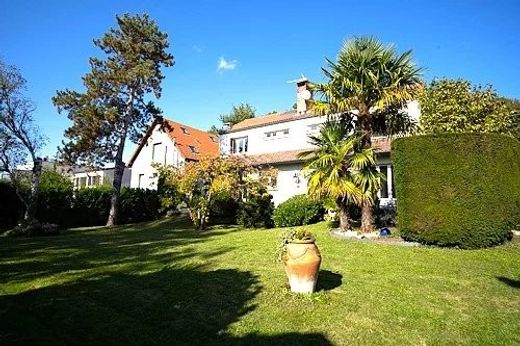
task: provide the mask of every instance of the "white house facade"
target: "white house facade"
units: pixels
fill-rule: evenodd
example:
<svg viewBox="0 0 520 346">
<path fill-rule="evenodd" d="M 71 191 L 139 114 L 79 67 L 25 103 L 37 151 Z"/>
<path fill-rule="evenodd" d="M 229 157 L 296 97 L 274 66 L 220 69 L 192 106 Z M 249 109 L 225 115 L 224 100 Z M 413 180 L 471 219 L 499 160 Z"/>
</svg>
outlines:
<svg viewBox="0 0 520 346">
<path fill-rule="evenodd" d="M 130 187 L 135 188 L 157 189 L 158 173 L 156 165 L 168 165 L 179 167 L 188 161 L 197 161 L 203 155 L 209 155 L 218 156 L 219 152 L 219 136 L 196 129 L 192 127 L 159 117 L 157 117 L 152 123 L 129 161 L 128 165 L 131 169 Z"/>
<path fill-rule="evenodd" d="M 307 179 L 302 172 L 303 162 L 297 155 L 314 147 L 309 142 L 309 136 L 319 133 L 320 126 L 326 121 L 326 116 L 316 116 L 308 112 L 305 103 L 300 101 L 309 99 L 309 94 L 299 95 L 306 92 L 306 80 L 302 79 L 297 83 L 298 99 L 296 110 L 249 119 L 236 124 L 227 130 L 225 134 L 221 136 L 221 153 L 225 155 L 241 155 L 245 156 L 258 166 L 271 167 L 278 169 L 278 175 L 269 192 L 273 195 L 273 202 L 277 205 L 295 195 L 307 193 Z M 393 182 L 393 169 L 390 157 L 391 143 L 390 139 L 386 137 L 375 137 L 372 141 L 377 154 L 377 168 L 387 177 L 385 186 L 377 193 L 382 205 L 393 202 L 395 198 Z M 418 117 L 419 108 L 416 102 L 411 102 L 406 109 L 412 117 Z"/>
<path fill-rule="evenodd" d="M 77 168 L 73 169 L 71 179 L 73 183 L 75 189 L 84 188 L 89 188 L 98 186 L 103 185 L 112 185 L 114 177 L 114 168 L 106 168 L 95 170 L 91 170 L 84 168 Z M 130 185 L 131 170 L 129 168 L 125 168 L 122 179 L 122 187 L 129 187 Z"/>
</svg>

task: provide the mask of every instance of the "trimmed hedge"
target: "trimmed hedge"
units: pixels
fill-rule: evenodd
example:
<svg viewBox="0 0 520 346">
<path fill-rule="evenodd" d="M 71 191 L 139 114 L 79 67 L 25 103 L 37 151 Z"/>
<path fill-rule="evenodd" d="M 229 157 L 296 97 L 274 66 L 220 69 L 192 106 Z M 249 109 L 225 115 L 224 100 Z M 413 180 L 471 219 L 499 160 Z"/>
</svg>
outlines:
<svg viewBox="0 0 520 346">
<path fill-rule="evenodd" d="M 273 220 L 276 227 L 287 227 L 307 225 L 318 222 L 322 219 L 324 212 L 324 208 L 321 201 L 319 201 L 312 199 L 306 195 L 297 195 L 280 204 L 275 210 L 273 216 Z"/>
<path fill-rule="evenodd" d="M 104 225 L 108 217 L 112 188 L 108 186 L 101 186 L 93 188 L 85 188 L 74 191 L 66 186 L 48 184 L 40 186 L 37 215 L 37 219 L 43 223 L 57 224 L 63 227 L 95 226 Z M 119 223 L 121 224 L 155 220 L 160 217 L 161 204 L 158 192 L 154 190 L 122 188 L 119 213 Z M 23 216 L 24 209 L 15 192 L 10 182 L 0 182 L 0 232 L 13 228 Z"/>
<path fill-rule="evenodd" d="M 417 136 L 397 139 L 393 144 L 392 158 L 394 163 L 397 200 L 397 216 L 400 233 L 404 239 L 442 246 L 457 246 L 463 248 L 475 248 L 491 246 L 504 242 L 511 234 L 510 230 L 520 223 L 520 142 L 516 139 L 497 134 L 472 134 L 466 133 Z"/>
</svg>

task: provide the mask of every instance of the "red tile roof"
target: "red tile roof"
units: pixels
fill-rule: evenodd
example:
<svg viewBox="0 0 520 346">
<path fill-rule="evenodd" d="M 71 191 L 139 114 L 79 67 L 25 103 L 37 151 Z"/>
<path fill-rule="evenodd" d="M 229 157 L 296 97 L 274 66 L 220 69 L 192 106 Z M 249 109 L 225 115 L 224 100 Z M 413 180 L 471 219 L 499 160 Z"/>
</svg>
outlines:
<svg viewBox="0 0 520 346">
<path fill-rule="evenodd" d="M 278 164 L 299 162 L 303 160 L 298 157 L 300 153 L 311 150 L 313 149 L 306 149 L 302 150 L 298 150 L 284 151 L 272 153 L 259 154 L 255 155 L 244 155 L 253 165 L 257 165 Z M 391 139 L 387 137 L 377 137 L 372 140 L 372 146 L 375 150 L 375 152 L 380 154 L 385 153 L 389 153 L 391 150 Z"/>
<path fill-rule="evenodd" d="M 175 145 L 184 158 L 190 160 L 199 160 L 202 155 L 219 156 L 219 138 L 217 135 L 210 133 L 173 121 L 165 119 L 164 123 L 170 137 L 175 141 Z"/>
<path fill-rule="evenodd" d="M 210 133 L 173 121 L 157 117 L 148 128 L 146 132 L 128 163 L 128 167 L 130 168 L 155 128 L 157 124 L 162 124 L 167 132 L 174 142 L 176 147 L 184 158 L 188 160 L 199 160 L 201 156 L 206 155 L 215 156 L 215 157 L 219 155 L 219 143 L 220 141 L 218 135 Z"/>
<path fill-rule="evenodd" d="M 246 129 L 285 122 L 312 117 L 315 115 L 308 112 L 309 113 L 299 115 L 294 109 L 290 111 L 284 112 L 271 114 L 244 120 L 232 126 L 229 132 L 233 132 Z"/>
</svg>

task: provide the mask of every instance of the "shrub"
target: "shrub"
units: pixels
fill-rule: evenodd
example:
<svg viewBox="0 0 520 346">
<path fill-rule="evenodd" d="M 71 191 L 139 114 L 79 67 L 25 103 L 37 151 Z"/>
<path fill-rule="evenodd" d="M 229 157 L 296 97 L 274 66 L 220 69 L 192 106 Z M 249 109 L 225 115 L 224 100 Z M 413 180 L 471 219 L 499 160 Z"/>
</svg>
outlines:
<svg viewBox="0 0 520 346">
<path fill-rule="evenodd" d="M 473 248 L 491 246 L 505 241 L 510 235 L 511 228 L 520 221 L 520 142 L 512 138 L 497 134 L 443 134 L 411 137 L 398 139 L 394 142 L 393 157 L 395 172 L 396 192 L 398 199 L 397 207 L 398 223 L 402 237 L 408 240 L 443 246 L 457 246 L 463 248 Z"/>
<path fill-rule="evenodd" d="M 241 203 L 237 218 L 237 223 L 242 226 L 246 227 L 255 228 L 262 227 L 269 228 L 273 227 L 272 215 L 274 210 L 274 205 L 272 201 L 272 196 L 262 187 L 258 187 L 251 190 L 246 200 Z"/>
<path fill-rule="evenodd" d="M 211 224 L 236 224 L 237 215 L 239 208 L 239 203 L 232 198 L 232 197 L 228 195 L 219 196 L 213 200 L 210 205 L 209 220 Z"/>
<path fill-rule="evenodd" d="M 112 188 L 108 186 L 101 186 L 93 188 L 84 188 L 74 191 L 74 200 L 72 214 L 75 226 L 92 226 L 105 224 L 108 217 L 112 192 Z"/>
<path fill-rule="evenodd" d="M 376 227 L 394 227 L 396 224 L 396 206 L 393 202 L 383 206 L 378 203 L 374 211 L 374 219 Z"/>
<path fill-rule="evenodd" d="M 156 190 L 143 189 L 123 188 L 121 191 L 121 200 L 119 215 L 120 223 L 134 223 L 155 220 L 160 216 L 161 203 L 159 195 Z"/>
<path fill-rule="evenodd" d="M 306 195 L 297 195 L 280 204 L 274 212 L 273 217 L 274 222 L 277 227 L 286 227 L 306 225 L 318 222 L 322 218 L 324 211 L 323 204 L 319 201 L 312 199 Z"/>
<path fill-rule="evenodd" d="M 4 180 L 0 180 L 0 230 L 5 230 L 10 229 L 16 225 L 18 221 L 22 216 L 23 212 L 23 206 L 18 197 L 12 184 L 8 181 Z"/>
<path fill-rule="evenodd" d="M 71 211 L 73 200 L 73 184 L 68 178 L 55 171 L 43 171 L 40 180 L 38 202 L 36 218 L 41 221 L 68 227 L 74 225 L 74 221 L 71 217 Z"/>
</svg>

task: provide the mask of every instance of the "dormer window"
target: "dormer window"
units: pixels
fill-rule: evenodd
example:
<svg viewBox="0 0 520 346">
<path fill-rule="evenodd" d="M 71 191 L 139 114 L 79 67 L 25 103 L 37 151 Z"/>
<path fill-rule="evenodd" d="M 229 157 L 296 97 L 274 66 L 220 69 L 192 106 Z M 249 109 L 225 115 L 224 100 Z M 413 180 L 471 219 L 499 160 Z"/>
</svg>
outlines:
<svg viewBox="0 0 520 346">
<path fill-rule="evenodd" d="M 189 135 L 189 133 L 188 129 L 184 127 L 180 127 L 180 128 L 183 133 L 184 134 Z"/>
<path fill-rule="evenodd" d="M 215 143 L 217 142 L 216 138 L 214 136 L 210 136 L 211 141 Z"/>
<path fill-rule="evenodd" d="M 194 146 L 190 145 L 189 147 L 192 153 L 197 153 L 199 152 L 197 148 Z"/>
</svg>

